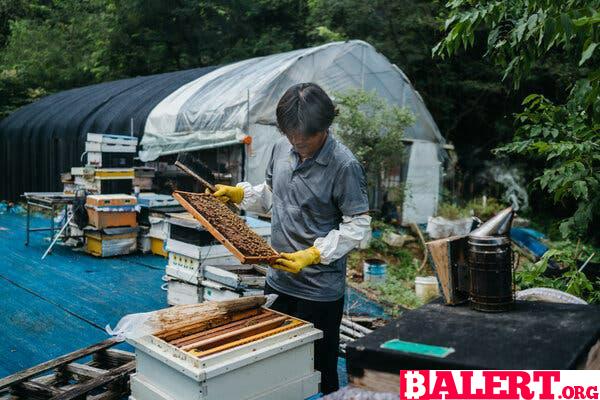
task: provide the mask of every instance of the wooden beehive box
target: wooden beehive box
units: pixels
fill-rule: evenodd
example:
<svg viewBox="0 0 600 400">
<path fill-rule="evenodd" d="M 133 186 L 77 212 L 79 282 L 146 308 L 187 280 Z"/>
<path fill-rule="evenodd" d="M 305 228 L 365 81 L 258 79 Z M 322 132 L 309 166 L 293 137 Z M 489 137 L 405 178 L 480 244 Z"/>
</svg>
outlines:
<svg viewBox="0 0 600 400">
<path fill-rule="evenodd" d="M 249 228 L 241 218 L 220 201 L 210 194 L 203 194 L 177 191 L 172 194 L 178 202 L 218 240 L 243 264 L 274 263 L 280 256 L 265 240 Z"/>
</svg>

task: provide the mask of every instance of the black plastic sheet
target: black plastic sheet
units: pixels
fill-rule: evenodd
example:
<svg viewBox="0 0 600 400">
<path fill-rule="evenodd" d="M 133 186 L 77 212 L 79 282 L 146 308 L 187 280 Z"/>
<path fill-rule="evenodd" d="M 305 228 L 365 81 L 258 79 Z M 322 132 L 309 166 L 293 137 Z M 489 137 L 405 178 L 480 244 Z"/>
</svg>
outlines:
<svg viewBox="0 0 600 400">
<path fill-rule="evenodd" d="M 131 78 L 73 89 L 48 96 L 21 108 L 0 122 L 0 199 L 15 200 L 25 191 L 61 191 L 60 173 L 70 171 L 71 167 L 82 165 L 81 156 L 84 151 L 87 132 L 102 133 L 131 134 L 131 119 L 133 119 L 133 135 L 142 137 L 147 116 L 156 105 L 175 90 L 217 68 L 218 67 L 206 67 L 149 76 Z"/>
</svg>

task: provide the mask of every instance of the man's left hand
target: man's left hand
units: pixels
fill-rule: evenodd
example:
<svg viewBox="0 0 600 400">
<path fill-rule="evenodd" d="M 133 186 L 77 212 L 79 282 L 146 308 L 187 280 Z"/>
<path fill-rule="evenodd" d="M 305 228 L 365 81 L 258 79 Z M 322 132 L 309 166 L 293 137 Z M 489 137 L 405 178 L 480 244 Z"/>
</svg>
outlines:
<svg viewBox="0 0 600 400">
<path fill-rule="evenodd" d="M 293 273 L 298 273 L 304 268 L 311 265 L 318 264 L 320 261 L 320 253 L 318 249 L 313 246 L 309 248 L 292 253 L 281 253 L 282 258 L 277 259 L 275 263 L 272 267 Z"/>
</svg>

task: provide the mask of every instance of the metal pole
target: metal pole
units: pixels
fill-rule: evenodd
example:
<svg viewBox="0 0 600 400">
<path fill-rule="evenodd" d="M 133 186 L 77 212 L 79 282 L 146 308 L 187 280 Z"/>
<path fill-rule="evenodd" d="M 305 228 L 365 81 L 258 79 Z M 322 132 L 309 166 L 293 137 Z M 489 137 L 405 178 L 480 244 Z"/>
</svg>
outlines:
<svg viewBox="0 0 600 400">
<path fill-rule="evenodd" d="M 50 245 L 46 251 L 43 255 L 41 259 L 44 260 L 46 256 L 50 253 L 52 248 L 56 242 L 67 226 L 68 226 L 74 215 L 74 212 L 67 220 L 66 222 L 54 238 Z"/>
<path fill-rule="evenodd" d="M 26 204 L 27 210 L 26 229 L 26 237 L 25 246 L 28 246 L 29 242 L 30 226 L 30 204 L 28 199 Z"/>
</svg>

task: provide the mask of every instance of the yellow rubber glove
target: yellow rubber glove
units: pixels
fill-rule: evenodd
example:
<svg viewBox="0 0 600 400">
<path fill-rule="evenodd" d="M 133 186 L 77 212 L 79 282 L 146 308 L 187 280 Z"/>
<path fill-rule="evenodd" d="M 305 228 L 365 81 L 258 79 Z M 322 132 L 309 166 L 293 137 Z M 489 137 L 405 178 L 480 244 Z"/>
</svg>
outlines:
<svg viewBox="0 0 600 400">
<path fill-rule="evenodd" d="M 244 197 L 244 191 L 242 187 L 222 185 L 218 184 L 214 186 L 216 187 L 217 191 L 212 194 L 220 200 L 225 203 L 228 201 L 232 201 L 233 203 L 237 204 L 241 203 Z"/>
<path fill-rule="evenodd" d="M 320 261 L 320 253 L 318 249 L 313 246 L 309 248 L 292 253 L 281 253 L 282 258 L 277 259 L 275 263 L 272 267 L 293 273 L 298 273 L 304 268 L 311 265 L 318 264 Z"/>
</svg>

